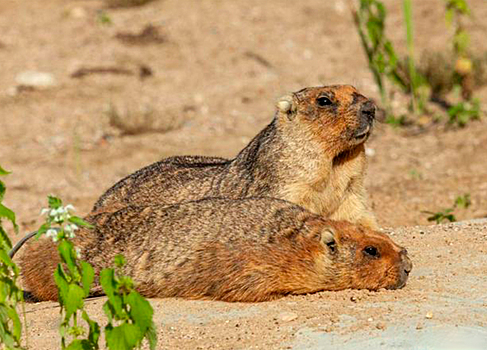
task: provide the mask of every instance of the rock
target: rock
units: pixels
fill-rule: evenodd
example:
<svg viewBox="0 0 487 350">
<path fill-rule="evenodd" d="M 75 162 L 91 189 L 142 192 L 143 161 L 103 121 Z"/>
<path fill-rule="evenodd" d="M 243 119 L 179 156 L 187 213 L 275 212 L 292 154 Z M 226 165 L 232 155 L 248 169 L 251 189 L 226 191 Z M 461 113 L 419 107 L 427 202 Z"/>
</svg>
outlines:
<svg viewBox="0 0 487 350">
<path fill-rule="evenodd" d="M 285 322 L 289 322 L 294 320 L 299 316 L 295 313 L 291 312 L 282 312 L 278 317 L 278 319 Z"/>
<path fill-rule="evenodd" d="M 16 81 L 19 86 L 30 87 L 42 89 L 53 87 L 57 85 L 56 81 L 53 75 L 49 73 L 36 71 L 24 71 L 16 76 Z"/>
</svg>

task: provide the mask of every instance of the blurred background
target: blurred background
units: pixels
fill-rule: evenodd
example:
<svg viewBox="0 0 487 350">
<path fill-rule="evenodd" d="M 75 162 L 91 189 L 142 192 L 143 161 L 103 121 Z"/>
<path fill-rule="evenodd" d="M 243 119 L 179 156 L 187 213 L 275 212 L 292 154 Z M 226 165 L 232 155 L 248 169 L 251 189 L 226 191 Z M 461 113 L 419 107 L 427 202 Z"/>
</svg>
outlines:
<svg viewBox="0 0 487 350">
<path fill-rule="evenodd" d="M 46 195 L 53 194 L 76 206 L 78 215 L 85 215 L 99 196 L 119 179 L 146 165 L 172 155 L 194 154 L 232 157 L 273 118 L 275 100 L 285 93 L 313 85 L 352 84 L 381 108 L 373 135 L 366 145 L 369 158 L 367 186 L 373 208 L 382 226 L 405 226 L 487 217 L 487 124 L 485 113 L 487 102 L 487 3 L 483 0 L 418 0 L 408 1 L 342 0 L 270 1 L 174 0 L 53 0 L 31 1 L 1 0 L 0 8 L 0 165 L 13 173 L 4 179 L 7 186 L 5 204 L 15 211 L 22 232 L 35 229 L 42 219 L 39 215 L 40 208 L 47 206 Z"/>
</svg>

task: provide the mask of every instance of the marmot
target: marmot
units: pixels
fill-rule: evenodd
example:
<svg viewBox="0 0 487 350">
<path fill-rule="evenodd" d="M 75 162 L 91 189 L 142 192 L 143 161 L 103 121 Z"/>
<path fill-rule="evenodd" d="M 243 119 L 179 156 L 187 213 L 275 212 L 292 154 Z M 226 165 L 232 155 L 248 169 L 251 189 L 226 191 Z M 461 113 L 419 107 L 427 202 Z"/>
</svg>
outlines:
<svg viewBox="0 0 487 350">
<path fill-rule="evenodd" d="M 80 248 L 81 258 L 93 265 L 97 276 L 102 269 L 111 266 L 116 254 L 123 254 L 128 262 L 122 271 L 135 280 L 138 292 L 147 297 L 183 297 L 187 298 L 253 302 L 270 300 L 288 294 L 302 294 L 324 290 L 398 288 L 404 287 L 412 266 L 405 249 L 397 245 L 387 235 L 343 221 L 331 221 L 286 201 L 270 198 L 222 199 L 210 198 L 171 206 L 128 206 L 113 213 L 100 213 L 92 220 L 99 223 L 94 230 L 80 229 L 75 239 L 76 246 Z M 56 244 L 45 238 L 29 244 L 19 263 L 25 286 L 38 300 L 55 300 L 57 296 L 53 273 L 59 261 Z M 101 291 L 96 277 L 93 294 Z"/>
<path fill-rule="evenodd" d="M 350 85 L 328 86 L 306 88 L 281 98 L 277 104 L 277 111 L 272 122 L 265 128 L 232 160 L 219 158 L 196 156 L 171 157 L 143 168 L 121 180 L 103 194 L 95 204 L 92 212 L 111 211 L 130 205 L 172 204 L 209 197 L 242 198 L 251 197 L 270 197 L 282 199 L 298 204 L 311 211 L 334 220 L 344 220 L 364 225 L 373 229 L 377 228 L 376 220 L 367 205 L 364 184 L 366 161 L 364 145 L 371 131 L 375 114 L 375 105 Z"/>
</svg>

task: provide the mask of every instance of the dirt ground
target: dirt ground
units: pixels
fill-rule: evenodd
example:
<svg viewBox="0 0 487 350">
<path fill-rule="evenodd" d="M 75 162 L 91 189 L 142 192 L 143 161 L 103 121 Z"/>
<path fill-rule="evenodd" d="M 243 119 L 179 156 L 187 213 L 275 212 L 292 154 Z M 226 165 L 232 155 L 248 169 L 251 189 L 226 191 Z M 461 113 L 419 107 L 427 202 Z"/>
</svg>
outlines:
<svg viewBox="0 0 487 350">
<path fill-rule="evenodd" d="M 145 165 L 171 155 L 196 154 L 232 157 L 273 118 L 275 100 L 281 95 L 307 86 L 340 83 L 352 84 L 368 97 L 379 98 L 353 25 L 347 1 L 285 1 L 159 0 L 139 8 L 107 9 L 101 0 L 56 0 L 28 1 L 4 0 L 0 2 L 0 165 L 13 173 L 5 179 L 7 187 L 5 203 L 16 212 L 22 233 L 38 228 L 41 208 L 46 206 L 48 194 L 55 194 L 76 207 L 78 215 L 86 214 L 103 191 L 124 176 Z M 450 334 L 448 327 L 464 327 L 466 332 L 487 327 L 487 298 L 480 288 L 486 289 L 486 224 L 482 223 L 420 228 L 411 226 L 431 224 L 425 211 L 438 211 L 452 206 L 456 196 L 470 194 L 472 206 L 454 211 L 458 220 L 487 218 L 487 117 L 462 129 L 434 127 L 419 132 L 395 128 L 379 122 L 367 144 L 369 159 L 367 185 L 372 205 L 382 227 L 386 227 L 410 250 L 415 266 L 409 285 L 402 291 L 373 293 L 350 291 L 287 298 L 275 302 L 255 305 L 173 300 L 153 300 L 162 348 L 323 348 L 322 344 L 352 344 L 370 336 L 384 338 L 386 348 L 394 348 L 386 340 L 402 333 L 417 340 L 429 326 Z M 417 51 L 446 49 L 451 32 L 446 29 L 442 0 L 414 1 Z M 31 348 L 55 348 L 58 310 L 50 303 L 28 305 Z M 487 52 L 487 5 L 485 0 L 468 0 L 474 17 L 467 25 L 474 52 Z M 406 52 L 401 2 L 385 1 L 389 10 L 388 33 L 400 52 Z M 25 71 L 46 72 L 54 79 L 49 87 L 32 89 L 21 84 L 18 77 Z M 126 124 L 150 130 L 119 129 L 109 117 L 115 115 Z M 280 321 L 283 312 L 297 313 L 297 319 L 287 322 Z M 487 88 L 475 91 L 486 109 Z M 89 309 L 99 313 L 102 301 L 92 300 Z M 431 320 L 423 318 L 429 310 L 435 315 Z M 404 330 L 410 326 L 414 333 Z"/>
</svg>

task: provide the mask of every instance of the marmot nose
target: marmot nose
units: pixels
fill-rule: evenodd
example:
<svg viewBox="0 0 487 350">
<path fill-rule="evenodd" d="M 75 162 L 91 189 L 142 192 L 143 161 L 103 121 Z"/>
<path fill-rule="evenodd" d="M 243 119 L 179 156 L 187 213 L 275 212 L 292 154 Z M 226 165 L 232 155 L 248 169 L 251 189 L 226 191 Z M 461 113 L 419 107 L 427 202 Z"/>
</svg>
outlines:
<svg viewBox="0 0 487 350">
<path fill-rule="evenodd" d="M 367 101 L 361 106 L 359 112 L 361 117 L 364 117 L 371 121 L 375 118 L 375 111 L 376 109 L 374 103 L 370 101 Z"/>
<path fill-rule="evenodd" d="M 411 272 L 413 266 L 411 261 L 407 254 L 407 250 L 405 249 L 404 248 L 401 252 L 402 259 L 404 271 L 408 274 Z"/>
</svg>

